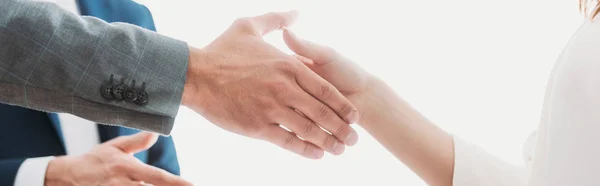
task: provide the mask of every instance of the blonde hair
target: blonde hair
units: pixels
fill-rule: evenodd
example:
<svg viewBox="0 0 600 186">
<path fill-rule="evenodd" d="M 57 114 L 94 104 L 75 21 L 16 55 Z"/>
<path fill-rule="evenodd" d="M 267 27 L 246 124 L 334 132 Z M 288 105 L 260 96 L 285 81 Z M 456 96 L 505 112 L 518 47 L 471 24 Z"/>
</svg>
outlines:
<svg viewBox="0 0 600 186">
<path fill-rule="evenodd" d="M 585 16 L 590 18 L 592 19 L 600 13 L 600 0 L 579 0 L 579 8 Z"/>
</svg>

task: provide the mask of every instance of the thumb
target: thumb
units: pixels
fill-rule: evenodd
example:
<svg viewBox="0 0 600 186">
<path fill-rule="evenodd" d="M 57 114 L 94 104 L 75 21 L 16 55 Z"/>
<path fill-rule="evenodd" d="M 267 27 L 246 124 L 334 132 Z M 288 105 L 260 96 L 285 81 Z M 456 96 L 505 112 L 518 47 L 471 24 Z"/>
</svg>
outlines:
<svg viewBox="0 0 600 186">
<path fill-rule="evenodd" d="M 298 11 L 293 10 L 286 12 L 273 12 L 258 16 L 251 18 L 253 20 L 254 26 L 258 35 L 263 35 L 267 34 L 272 31 L 279 29 L 283 27 L 290 26 L 296 19 L 298 15 Z"/>
<path fill-rule="evenodd" d="M 333 62 L 335 58 L 339 56 L 336 51 L 329 47 L 298 38 L 289 28 L 283 26 L 283 39 L 286 44 L 294 53 L 312 60 L 312 62 L 305 60 L 299 60 L 304 62 L 308 65 L 313 65 L 310 63 L 314 63 L 314 65 L 324 65 Z"/>
<path fill-rule="evenodd" d="M 139 132 L 139 133 L 127 136 L 122 136 L 109 141 L 104 144 L 118 148 L 126 154 L 133 154 L 145 150 L 149 149 L 158 139 L 158 135 L 153 133 L 145 132 Z"/>
</svg>

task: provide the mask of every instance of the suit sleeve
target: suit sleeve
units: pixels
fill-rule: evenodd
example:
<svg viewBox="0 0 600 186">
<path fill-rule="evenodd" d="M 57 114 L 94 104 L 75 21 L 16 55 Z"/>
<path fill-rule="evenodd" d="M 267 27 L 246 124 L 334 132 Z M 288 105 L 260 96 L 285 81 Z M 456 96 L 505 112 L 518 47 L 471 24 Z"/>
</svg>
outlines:
<svg viewBox="0 0 600 186">
<path fill-rule="evenodd" d="M 174 143 L 172 136 L 160 136 L 156 143 L 148 151 L 148 164 L 162 169 L 171 173 L 175 175 L 180 175 L 180 169 L 179 165 L 176 151 Z"/>
<path fill-rule="evenodd" d="M 526 178 L 525 168 L 512 165 L 497 158 L 475 145 L 467 143 L 459 138 L 454 137 L 455 151 L 455 162 L 453 182 L 453 186 L 526 186 L 527 181 Z"/>
<path fill-rule="evenodd" d="M 27 159 L 23 158 L 18 158 L 16 159 L 4 159 L 0 160 L 0 185 L 7 185 L 5 186 L 13 185 L 18 171 L 21 164 Z"/>
<path fill-rule="evenodd" d="M 188 44 L 127 23 L 108 23 L 93 17 L 79 16 L 66 11 L 51 3 L 32 2 L 25 0 L 5 0 L 0 2 L 0 102 L 42 111 L 70 113 L 98 123 L 118 125 L 165 134 L 169 134 L 180 105 L 185 81 L 189 53 Z M 114 75 L 114 84 L 123 83 L 131 87 L 135 79 L 135 88 L 142 88 L 141 84 L 145 83 L 144 91 L 148 93 L 148 102 L 142 106 L 129 102 L 104 99 L 100 90 L 102 86 L 109 83 L 110 75 Z"/>
</svg>

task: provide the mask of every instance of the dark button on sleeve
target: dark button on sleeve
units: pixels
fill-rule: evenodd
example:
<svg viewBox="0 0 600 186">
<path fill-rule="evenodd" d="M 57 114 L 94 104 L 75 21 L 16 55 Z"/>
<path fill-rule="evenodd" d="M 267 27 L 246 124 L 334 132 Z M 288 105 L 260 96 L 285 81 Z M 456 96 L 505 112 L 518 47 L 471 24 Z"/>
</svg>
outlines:
<svg viewBox="0 0 600 186">
<path fill-rule="evenodd" d="M 148 101 L 148 95 L 146 91 L 145 90 L 145 83 L 143 83 L 142 86 L 142 88 L 137 90 L 138 95 L 135 101 L 133 102 L 139 105 L 143 105 L 147 103 Z"/>
<path fill-rule="evenodd" d="M 124 99 L 123 96 L 124 91 L 128 88 L 127 87 L 124 83 L 124 80 L 122 80 L 121 84 L 117 85 L 114 86 L 112 90 L 112 94 L 114 98 L 118 100 L 122 100 Z"/>
<path fill-rule="evenodd" d="M 104 98 L 109 99 L 113 99 L 112 93 L 113 83 L 113 75 L 111 75 L 110 78 L 110 80 L 108 84 L 104 84 L 101 88 L 101 94 Z"/>
<path fill-rule="evenodd" d="M 138 91 L 135 87 L 135 80 L 132 81 L 132 86 L 126 89 L 123 94 L 124 100 L 132 102 L 136 101 L 138 97 L 139 92 Z"/>
</svg>

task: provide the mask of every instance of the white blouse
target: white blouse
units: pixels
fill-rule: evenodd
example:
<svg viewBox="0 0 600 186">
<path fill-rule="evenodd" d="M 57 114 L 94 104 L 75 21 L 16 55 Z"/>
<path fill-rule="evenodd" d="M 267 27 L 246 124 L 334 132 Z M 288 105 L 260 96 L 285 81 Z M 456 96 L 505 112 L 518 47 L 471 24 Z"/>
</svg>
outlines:
<svg viewBox="0 0 600 186">
<path fill-rule="evenodd" d="M 600 186 L 600 17 L 593 21 L 586 21 L 572 38 L 557 61 L 547 85 L 541 121 L 537 134 L 533 134 L 525 144 L 525 167 L 516 167 L 498 159 L 476 146 L 465 142 L 455 136 L 455 157 L 454 186 Z"/>
</svg>

